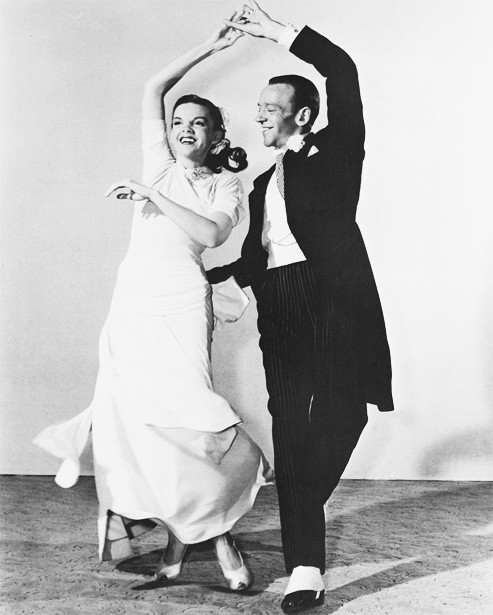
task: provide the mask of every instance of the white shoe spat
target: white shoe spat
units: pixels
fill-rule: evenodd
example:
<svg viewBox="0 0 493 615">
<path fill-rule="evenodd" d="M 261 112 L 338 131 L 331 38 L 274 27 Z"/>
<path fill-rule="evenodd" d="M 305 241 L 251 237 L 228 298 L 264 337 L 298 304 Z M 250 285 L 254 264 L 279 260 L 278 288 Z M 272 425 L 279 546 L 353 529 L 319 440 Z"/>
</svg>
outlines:
<svg viewBox="0 0 493 615">
<path fill-rule="evenodd" d="M 296 566 L 293 570 L 286 589 L 284 595 L 298 591 L 306 590 L 317 591 L 317 592 L 325 590 L 324 582 L 319 568 L 311 566 Z"/>
</svg>

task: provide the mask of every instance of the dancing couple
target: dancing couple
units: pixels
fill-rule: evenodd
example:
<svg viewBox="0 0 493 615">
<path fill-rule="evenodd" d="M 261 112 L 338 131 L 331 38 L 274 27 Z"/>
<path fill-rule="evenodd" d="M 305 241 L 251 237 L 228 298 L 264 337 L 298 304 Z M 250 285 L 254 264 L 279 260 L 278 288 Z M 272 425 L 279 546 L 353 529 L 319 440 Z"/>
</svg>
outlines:
<svg viewBox="0 0 493 615">
<path fill-rule="evenodd" d="M 244 592 L 253 580 L 230 534 L 236 522 L 251 509 L 260 486 L 272 481 L 272 471 L 259 448 L 240 427 L 241 420 L 225 399 L 213 391 L 210 358 L 214 311 L 220 312 L 221 287 L 239 317 L 245 306 L 244 287 L 250 286 L 257 301 L 259 331 L 273 428 L 275 478 L 279 499 L 283 551 L 289 579 L 281 607 L 286 614 L 299 612 L 324 603 L 325 541 L 324 506 L 335 488 L 367 421 L 366 403 L 376 404 L 382 412 L 392 410 L 390 358 L 381 306 L 365 247 L 355 219 L 364 153 L 364 125 L 356 66 L 343 50 L 309 27 L 299 28 L 273 20 L 254 0 L 250 0 L 211 37 L 171 63 L 149 80 L 144 89 L 142 130 L 143 182 L 125 181 L 112 185 L 106 194 L 133 201 L 134 212 L 129 250 L 120 267 L 109 314 L 101 334 L 99 350 L 100 365 L 93 402 L 88 409 L 67 422 L 44 429 L 35 442 L 64 460 L 56 479 L 64 487 L 77 481 L 79 458 L 91 430 L 99 508 L 98 530 L 101 560 L 131 557 L 130 539 L 158 524 L 166 527 L 168 543 L 154 575 L 171 583 L 180 573 L 188 547 L 211 538 L 229 589 Z M 249 200 L 250 226 L 238 261 L 205 272 L 201 257 L 203 250 L 221 245 L 244 216 L 242 186 L 236 174 L 248 166 L 244 149 L 231 147 L 220 107 L 194 93 L 180 98 L 173 105 L 170 126 L 165 121 L 165 96 L 193 66 L 215 53 L 228 48 L 244 35 L 272 40 L 312 66 L 326 79 L 328 125 L 318 132 L 311 132 L 321 104 L 315 84 L 300 75 L 276 76 L 261 90 L 256 118 L 266 147 L 274 149 L 276 163 L 256 179 Z"/>
</svg>

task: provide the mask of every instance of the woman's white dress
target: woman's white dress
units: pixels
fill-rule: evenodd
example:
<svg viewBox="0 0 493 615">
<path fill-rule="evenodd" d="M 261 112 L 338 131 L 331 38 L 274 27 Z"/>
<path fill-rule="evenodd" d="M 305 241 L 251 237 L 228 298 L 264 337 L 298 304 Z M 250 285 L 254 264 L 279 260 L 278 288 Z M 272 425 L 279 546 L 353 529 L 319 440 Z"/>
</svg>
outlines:
<svg viewBox="0 0 493 615">
<path fill-rule="evenodd" d="M 71 486 L 77 479 L 79 468 L 78 459 L 92 429 L 94 466 L 99 505 L 98 529 L 101 559 L 106 560 L 132 555 L 129 539 L 162 522 L 185 544 L 197 543 L 228 531 L 252 506 L 259 487 L 271 480 L 271 471 L 259 448 L 238 425 L 241 420 L 224 398 L 213 392 L 210 359 L 212 324 L 211 289 L 206 279 L 201 257 L 204 248 L 164 215 L 145 218 L 142 214 L 143 202 L 136 202 L 129 250 L 120 267 L 110 311 L 100 337 L 99 356 L 100 366 L 93 401 L 89 408 L 69 421 L 45 429 L 35 440 L 37 445 L 65 460 L 56 479 L 63 486 Z M 237 177 L 227 171 L 193 179 L 186 176 L 190 173 L 174 158 L 167 142 L 165 123 L 160 120 L 144 120 L 143 125 L 144 183 L 155 187 L 172 200 L 206 217 L 215 212 L 224 212 L 236 224 L 241 216 L 242 187 Z"/>
</svg>

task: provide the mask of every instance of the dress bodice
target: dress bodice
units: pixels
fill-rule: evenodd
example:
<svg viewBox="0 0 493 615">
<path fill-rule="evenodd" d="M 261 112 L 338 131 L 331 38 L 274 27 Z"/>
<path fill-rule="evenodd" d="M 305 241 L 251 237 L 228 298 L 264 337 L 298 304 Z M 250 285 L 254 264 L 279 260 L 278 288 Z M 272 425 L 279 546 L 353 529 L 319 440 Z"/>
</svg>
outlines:
<svg viewBox="0 0 493 615">
<path fill-rule="evenodd" d="M 165 215 L 144 217 L 141 212 L 146 203 L 137 201 L 134 207 L 130 245 L 126 256 L 119 269 L 117 291 L 139 311 L 150 314 L 176 313 L 196 308 L 203 302 L 210 290 L 204 271 L 201 256 L 205 246 L 196 241 Z M 173 201 L 202 216 L 209 217 L 216 212 L 222 212 L 231 217 L 233 224 L 237 224 L 244 215 L 241 205 L 243 194 L 241 183 L 233 174 L 224 170 L 219 174 L 209 173 L 197 178 L 192 178 L 180 162 L 176 161 L 168 144 L 164 120 L 145 120 L 143 124 L 143 144 L 144 162 L 143 183 L 154 187 Z"/>
</svg>

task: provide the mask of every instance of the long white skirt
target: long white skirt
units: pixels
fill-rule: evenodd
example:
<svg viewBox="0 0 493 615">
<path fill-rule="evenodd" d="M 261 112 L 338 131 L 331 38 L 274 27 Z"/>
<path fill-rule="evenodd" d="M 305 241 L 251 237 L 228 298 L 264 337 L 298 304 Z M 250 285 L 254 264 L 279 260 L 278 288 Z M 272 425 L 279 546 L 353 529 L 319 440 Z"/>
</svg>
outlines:
<svg viewBox="0 0 493 615">
<path fill-rule="evenodd" d="M 189 544 L 200 542 L 229 531 L 252 506 L 259 488 L 272 480 L 272 472 L 260 449 L 238 425 L 241 420 L 225 400 L 213 391 L 210 369 L 211 313 L 210 304 L 181 314 L 151 316 L 137 312 L 126 306 L 116 294 L 100 338 L 100 367 L 93 402 L 88 409 L 67 422 L 47 428 L 35 439 L 35 443 L 64 460 L 56 481 L 63 486 L 71 486 L 78 479 L 78 459 L 92 428 L 95 478 L 99 502 L 98 532 L 100 557 L 103 561 L 132 555 L 129 540 L 157 523 L 164 524 L 183 542 Z"/>
</svg>

